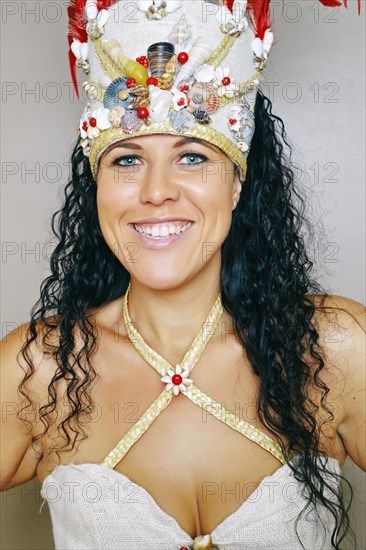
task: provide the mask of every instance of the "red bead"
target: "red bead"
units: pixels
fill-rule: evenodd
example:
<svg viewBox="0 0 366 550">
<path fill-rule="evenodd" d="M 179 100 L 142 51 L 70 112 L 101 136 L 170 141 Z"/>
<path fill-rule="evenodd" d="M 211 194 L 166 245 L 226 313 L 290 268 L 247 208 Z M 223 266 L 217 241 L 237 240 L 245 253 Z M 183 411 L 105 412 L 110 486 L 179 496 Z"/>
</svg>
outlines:
<svg viewBox="0 0 366 550">
<path fill-rule="evenodd" d="M 229 85 L 231 81 L 231 79 L 227 76 L 222 79 L 222 84 L 225 86 Z"/>
<path fill-rule="evenodd" d="M 130 88 L 134 87 L 136 84 L 136 80 L 133 78 L 129 78 L 128 80 L 127 78 L 126 85 L 129 89 Z"/>
<path fill-rule="evenodd" d="M 148 66 L 148 60 L 146 56 L 141 56 L 136 58 L 136 61 L 141 64 L 147 68 Z"/>
<path fill-rule="evenodd" d="M 89 122 L 90 126 L 95 127 L 96 127 L 97 123 L 97 122 L 96 118 L 93 117 L 89 119 Z"/>
<path fill-rule="evenodd" d="M 178 385 L 181 383 L 182 383 L 182 376 L 178 374 L 176 374 L 172 376 L 172 380 L 173 384 Z"/>
<path fill-rule="evenodd" d="M 154 77 L 148 77 L 147 80 L 147 85 L 153 85 L 157 86 L 158 84 L 158 79 Z"/>
<path fill-rule="evenodd" d="M 86 131 L 87 131 L 88 127 L 88 123 L 85 121 L 84 120 L 82 127 L 83 130 Z"/>
<path fill-rule="evenodd" d="M 148 117 L 149 116 L 149 112 L 147 108 L 145 107 L 141 107 L 137 110 L 137 114 L 139 118 L 144 119 Z"/>
<path fill-rule="evenodd" d="M 187 53 L 185 52 L 180 52 L 177 57 L 178 61 L 183 64 L 187 62 L 189 57 Z"/>
<path fill-rule="evenodd" d="M 185 100 L 186 99 L 182 98 L 180 100 L 179 98 L 178 105 L 180 106 L 185 104 Z"/>
<path fill-rule="evenodd" d="M 236 124 L 237 120 L 235 119 L 229 119 L 230 124 L 232 125 Z"/>
</svg>

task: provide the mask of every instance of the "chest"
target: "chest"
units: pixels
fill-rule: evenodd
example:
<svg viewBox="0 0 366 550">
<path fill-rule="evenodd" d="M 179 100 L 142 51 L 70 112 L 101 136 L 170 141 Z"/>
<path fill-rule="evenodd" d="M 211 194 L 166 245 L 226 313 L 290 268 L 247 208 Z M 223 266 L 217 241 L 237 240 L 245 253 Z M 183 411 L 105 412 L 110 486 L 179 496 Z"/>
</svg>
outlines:
<svg viewBox="0 0 366 550">
<path fill-rule="evenodd" d="M 199 407 L 184 395 L 175 396 L 131 447 L 114 469 L 145 490 L 161 510 L 176 520 L 181 528 L 192 536 L 212 532 L 217 525 L 236 511 L 250 496 L 266 476 L 270 476 L 281 467 L 281 462 L 272 454 L 228 425 L 224 414 L 230 413 L 256 427 L 269 436 L 270 432 L 259 422 L 256 410 L 259 383 L 244 355 L 233 342 L 228 341 L 226 346 L 213 345 L 206 350 L 190 375 L 197 387 L 209 397 L 206 406 Z M 93 362 L 98 379 L 90 392 L 96 407 L 84 428 L 88 436 L 72 452 L 62 455 L 62 463 L 89 463 L 100 464 L 122 438 L 133 432 L 137 422 L 165 387 L 157 372 L 143 361 L 126 339 L 115 346 L 109 337 L 101 339 Z M 39 465 L 40 480 L 53 468 L 45 462 Z M 212 414 L 217 404 L 221 406 L 221 418 Z"/>
</svg>

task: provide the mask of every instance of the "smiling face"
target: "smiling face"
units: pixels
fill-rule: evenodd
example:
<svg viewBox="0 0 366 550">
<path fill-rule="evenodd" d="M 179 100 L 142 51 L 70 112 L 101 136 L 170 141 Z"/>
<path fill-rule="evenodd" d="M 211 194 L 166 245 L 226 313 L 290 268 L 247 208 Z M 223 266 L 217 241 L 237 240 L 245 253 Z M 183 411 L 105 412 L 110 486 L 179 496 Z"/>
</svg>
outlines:
<svg viewBox="0 0 366 550">
<path fill-rule="evenodd" d="M 239 175 L 232 161 L 216 146 L 194 138 L 167 135 L 136 136 L 114 144 L 104 153 L 100 161 L 97 177 L 97 203 L 99 222 L 106 243 L 131 275 L 143 284 L 156 289 L 172 289 L 184 284 L 205 270 L 215 270 L 219 273 L 221 262 L 221 246 L 227 235 L 231 224 L 233 202 L 238 200 L 241 189 Z"/>
</svg>

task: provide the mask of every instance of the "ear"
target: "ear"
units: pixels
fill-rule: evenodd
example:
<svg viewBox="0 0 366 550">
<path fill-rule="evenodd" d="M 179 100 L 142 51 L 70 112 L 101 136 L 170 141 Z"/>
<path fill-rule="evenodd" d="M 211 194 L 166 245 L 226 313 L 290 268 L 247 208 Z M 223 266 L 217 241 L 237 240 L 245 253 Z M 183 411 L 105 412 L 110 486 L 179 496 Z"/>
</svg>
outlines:
<svg viewBox="0 0 366 550">
<path fill-rule="evenodd" d="M 240 174 L 239 170 L 236 170 L 235 173 L 235 178 L 233 183 L 233 187 L 232 200 L 238 202 L 242 188 L 242 183 L 240 179 Z"/>
</svg>

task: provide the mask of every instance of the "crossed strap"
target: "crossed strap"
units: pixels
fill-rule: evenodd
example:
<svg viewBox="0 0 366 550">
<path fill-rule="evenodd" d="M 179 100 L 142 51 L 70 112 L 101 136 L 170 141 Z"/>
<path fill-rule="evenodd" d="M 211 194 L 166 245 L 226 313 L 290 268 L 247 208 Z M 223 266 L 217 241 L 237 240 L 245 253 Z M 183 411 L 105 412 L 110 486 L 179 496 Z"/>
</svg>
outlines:
<svg viewBox="0 0 366 550">
<path fill-rule="evenodd" d="M 178 393 L 182 393 L 194 403 L 235 430 L 239 432 L 271 453 L 284 464 L 286 462 L 280 446 L 267 435 L 246 421 L 241 419 L 211 398 L 196 386 L 188 376 L 200 358 L 204 349 L 216 330 L 223 311 L 220 292 L 206 320 L 180 364 L 174 369 L 170 363 L 148 345 L 132 324 L 128 312 L 128 295 L 130 288 L 130 284 L 125 294 L 123 312 L 127 333 L 134 347 L 147 363 L 159 373 L 166 385 L 160 394 L 142 415 L 138 421 L 128 431 L 101 464 L 114 468 L 123 458 L 133 445 L 142 436 L 152 423 Z"/>
</svg>

